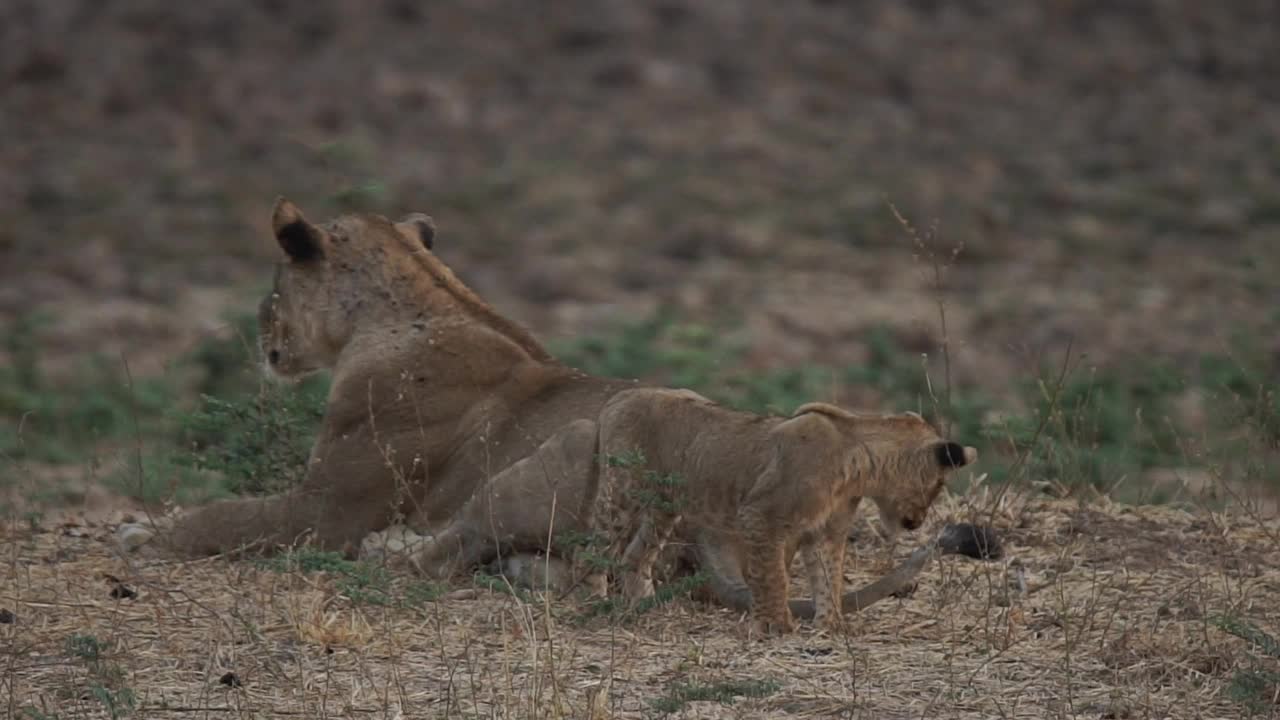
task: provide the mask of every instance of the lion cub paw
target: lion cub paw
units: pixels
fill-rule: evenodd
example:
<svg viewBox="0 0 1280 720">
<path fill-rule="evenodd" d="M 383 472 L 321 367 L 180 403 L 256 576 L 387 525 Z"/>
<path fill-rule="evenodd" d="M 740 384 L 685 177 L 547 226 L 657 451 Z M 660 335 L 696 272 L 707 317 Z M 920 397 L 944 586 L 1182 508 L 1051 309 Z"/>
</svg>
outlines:
<svg viewBox="0 0 1280 720">
<path fill-rule="evenodd" d="M 791 633 L 796 630 L 796 624 L 793 618 L 789 614 L 784 616 L 768 617 L 756 618 L 755 625 L 757 630 L 764 635 L 769 636 L 781 635 Z"/>
<path fill-rule="evenodd" d="M 845 628 L 845 617 L 839 612 L 815 616 L 814 621 L 814 626 L 831 633 L 842 633 Z"/>
</svg>

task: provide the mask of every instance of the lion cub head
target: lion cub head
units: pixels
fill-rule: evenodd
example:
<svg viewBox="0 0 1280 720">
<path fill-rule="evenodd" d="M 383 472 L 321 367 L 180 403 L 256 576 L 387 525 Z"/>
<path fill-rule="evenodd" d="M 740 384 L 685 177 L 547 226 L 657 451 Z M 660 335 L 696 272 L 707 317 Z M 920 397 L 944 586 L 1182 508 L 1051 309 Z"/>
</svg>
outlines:
<svg viewBox="0 0 1280 720">
<path fill-rule="evenodd" d="M 296 378 L 321 369 L 331 368 L 359 322 L 367 322 L 374 313 L 388 313 L 395 304 L 390 291 L 409 276 L 406 261 L 413 252 L 421 253 L 433 247 L 434 227 L 429 217 L 416 213 L 395 224 L 375 215 L 349 215 L 321 225 L 309 223 L 295 205 L 281 197 L 275 204 L 272 219 L 273 233 L 285 257 L 277 264 L 273 287 L 259 306 L 259 344 L 268 374 L 283 378 Z"/>
<path fill-rule="evenodd" d="M 942 489 L 950 472 L 977 461 L 977 449 L 943 439 L 933 427 L 915 412 L 892 414 L 855 413 L 824 403 L 810 403 L 796 409 L 794 416 L 813 413 L 825 416 L 846 439 L 849 453 L 846 461 L 849 471 L 865 483 L 866 495 L 875 501 L 885 528 L 891 535 L 900 529 L 914 530 L 923 525 L 930 507 Z"/>
</svg>

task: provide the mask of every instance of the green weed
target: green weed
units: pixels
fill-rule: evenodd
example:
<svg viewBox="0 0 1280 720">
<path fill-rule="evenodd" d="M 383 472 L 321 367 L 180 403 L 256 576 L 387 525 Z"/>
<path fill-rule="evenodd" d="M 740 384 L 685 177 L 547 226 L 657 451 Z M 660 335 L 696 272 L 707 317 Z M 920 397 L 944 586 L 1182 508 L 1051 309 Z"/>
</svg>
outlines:
<svg viewBox="0 0 1280 720">
<path fill-rule="evenodd" d="M 1223 615 L 1212 618 L 1211 622 L 1220 629 L 1247 641 L 1254 647 L 1266 655 L 1276 659 L 1280 659 L 1280 641 L 1249 622 L 1236 617 Z"/>
<path fill-rule="evenodd" d="M 334 576 L 334 589 L 355 604 L 395 607 L 413 607 L 432 601 L 440 595 L 441 589 L 434 584 L 421 581 L 397 584 L 385 567 L 364 561 L 349 560 L 340 553 L 303 547 L 256 561 L 262 568 L 282 573 L 324 573 Z"/>
<path fill-rule="evenodd" d="M 531 593 L 524 589 L 511 584 L 506 578 L 492 575 L 484 572 L 477 572 L 472 578 L 476 586 L 495 593 L 506 594 L 513 596 L 527 604 L 534 604 L 538 601 Z"/>
<path fill-rule="evenodd" d="M 666 695 L 649 703 L 653 709 L 665 715 L 678 712 L 691 702 L 713 701 L 726 705 L 732 705 L 738 697 L 757 698 L 767 697 L 781 690 L 781 685 L 775 681 L 767 680 L 725 681 L 708 684 L 696 683 L 676 683 L 669 687 Z"/>
<path fill-rule="evenodd" d="M 633 619 L 654 609 L 669 604 L 678 599 L 686 597 L 706 583 L 710 579 L 703 571 L 679 578 L 675 581 L 656 588 L 652 596 L 640 599 L 632 607 L 624 598 L 616 597 L 592 601 L 578 619 L 583 621 L 602 616 L 611 616 L 616 620 Z"/>
<path fill-rule="evenodd" d="M 118 665 L 106 659 L 107 646 L 94 636 L 77 634 L 69 637 L 64 645 L 67 654 L 84 663 L 89 673 L 87 694 L 98 701 L 112 719 L 127 716 L 137 707 L 137 698 L 133 690 L 125 685 L 126 675 L 124 670 Z"/>
<path fill-rule="evenodd" d="M 105 441 L 118 441 L 133 435 L 136 421 L 141 432 L 154 433 L 158 421 L 174 401 L 174 388 L 162 379 L 147 379 L 130 382 L 121 360 L 92 355 L 83 360 L 76 373 L 54 381 L 40 367 L 38 330 L 49 320 L 45 315 L 20 316 L 0 338 L 0 344 L 11 362 L 6 366 L 0 366 L 0 456 L 13 461 L 29 460 L 63 464 L 81 462 L 91 457 L 97 445 Z"/>
<path fill-rule="evenodd" d="M 1230 463 L 1236 476 L 1273 482 L 1276 450 L 1280 450 L 1280 395 L 1267 384 L 1267 357 L 1242 341 L 1230 353 L 1205 355 L 1196 368 L 1184 368 L 1168 360 L 1121 362 L 1013 384 L 1023 414 L 1004 415 L 997 424 L 989 423 L 997 404 L 980 391 L 955 386 L 946 392 L 931 361 L 903 347 L 889 327 L 871 328 L 866 335 L 868 359 L 859 365 L 829 367 L 813 366 L 756 371 L 743 368 L 744 342 L 730 329 L 681 322 L 666 308 L 647 319 L 601 335 L 577 339 L 554 348 L 565 362 L 595 374 L 640 378 L 653 383 L 688 387 L 728 406 L 755 412 L 788 413 L 800 404 L 832 395 L 833 388 L 869 388 L 877 393 L 883 411 L 915 410 L 957 439 L 984 439 L 1026 458 L 1022 463 L 983 462 L 992 482 L 1045 480 L 1067 488 L 1090 487 L 1119 493 L 1122 499 L 1154 503 L 1172 498 L 1172 489 L 1146 487 L 1132 480 L 1151 468 L 1181 468 L 1198 461 L 1189 456 L 1185 429 L 1175 424 L 1175 404 L 1188 390 L 1201 389 L 1211 401 L 1215 425 L 1207 429 L 1216 455 L 1198 458 L 1200 462 Z M 611 465 L 626 465 L 628 458 L 609 458 Z"/>
</svg>

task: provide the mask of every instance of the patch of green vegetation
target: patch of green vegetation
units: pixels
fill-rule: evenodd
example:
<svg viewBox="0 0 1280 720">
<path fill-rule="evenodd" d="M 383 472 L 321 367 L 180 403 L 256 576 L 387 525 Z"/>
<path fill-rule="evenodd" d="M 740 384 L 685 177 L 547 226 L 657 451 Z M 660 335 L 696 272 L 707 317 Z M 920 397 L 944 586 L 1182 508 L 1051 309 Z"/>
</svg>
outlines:
<svg viewBox="0 0 1280 720">
<path fill-rule="evenodd" d="M 773 680 L 745 680 L 723 681 L 709 684 L 697 683 L 676 683 L 670 686 L 665 696 L 650 702 L 651 708 L 665 715 L 678 712 L 692 702 L 711 701 L 731 706 L 739 697 L 756 698 L 767 697 L 781 690 L 781 685 Z"/>
<path fill-rule="evenodd" d="M 322 418 L 330 380 L 318 374 L 295 384 L 273 383 L 263 379 L 257 369 L 257 323 L 253 315 L 245 313 L 228 318 L 235 331 L 225 337 L 206 340 L 182 360 L 199 371 L 200 402 L 195 408 L 177 414 L 170 432 L 177 462 L 195 471 L 221 474 L 226 492 L 238 494 L 262 494 L 275 492 L 297 484 L 304 474 L 309 453 Z"/>
<path fill-rule="evenodd" d="M 1280 395 L 1269 381 L 1271 357 L 1248 338 L 1241 338 L 1229 353 L 1203 355 L 1190 369 L 1164 359 L 1067 372 L 1060 384 L 1056 375 L 1013 384 L 1027 412 L 987 425 L 995 405 L 989 397 L 963 386 L 944 387 L 941 357 L 926 358 L 904 347 L 893 330 L 882 326 L 866 331 L 867 359 L 859 365 L 753 369 L 745 362 L 748 344 L 734 324 L 714 325 L 684 321 L 669 307 L 648 318 L 599 335 L 578 338 L 552 346 L 561 359 L 590 373 L 690 388 L 728 406 L 755 412 L 787 414 L 803 403 L 836 395 L 841 388 L 872 388 L 880 398 L 880 410 L 916 410 L 965 443 L 985 437 L 1001 450 L 984 454 L 983 468 L 992 481 L 1051 481 L 1065 487 L 1117 488 L 1121 498 L 1150 502 L 1169 498 L 1134 481 L 1148 469 L 1211 465 L 1235 478 L 1274 484 L 1280 446 Z M 48 318 L 30 314 L 8 323 L 0 339 L 8 363 L 0 367 L 0 462 L 82 463 L 106 449 L 126 460 L 110 464 L 104 482 L 118 491 L 152 503 L 171 499 L 187 505 L 232 494 L 274 492 L 299 483 L 322 416 L 330 380 L 321 374 L 293 385 L 264 383 L 258 371 L 255 315 L 243 312 L 227 319 L 233 331 L 205 341 L 175 363 L 174 371 L 158 378 L 130 378 L 122 362 L 100 357 L 87 359 L 82 373 L 54 381 L 41 368 L 39 334 Z M 1190 392 L 1203 394 L 1210 426 L 1197 428 L 1207 449 L 1190 456 L 1176 420 L 1180 401 Z M 57 487 L 37 489 L 49 503 L 58 502 Z M 1026 460 L 999 462 L 1000 451 Z M 652 477 L 651 490 L 661 491 L 663 478 Z M 0 482 L 19 476 L 5 471 Z"/>
<path fill-rule="evenodd" d="M 221 474 L 203 470 L 193 464 L 193 456 L 165 446 L 157 447 L 153 445 L 144 451 L 140 458 L 126 462 L 102 478 L 103 484 L 116 493 L 151 504 L 173 501 L 183 505 L 194 505 L 233 495 L 234 489 Z"/>
<path fill-rule="evenodd" d="M 1276 659 L 1280 659 L 1280 641 L 1259 628 L 1252 623 L 1237 617 L 1223 615 L 1211 618 L 1211 623 L 1220 629 L 1247 641 L 1254 647 L 1266 655 Z"/>
<path fill-rule="evenodd" d="M 649 318 L 638 322 L 623 324 L 607 335 L 582 337 L 552 344 L 552 351 L 565 362 L 592 374 L 623 378 L 645 378 L 673 386 L 695 389 L 719 388 L 723 368 L 732 366 L 745 347 L 725 339 L 704 325 L 678 322 L 672 308 L 664 307 Z"/>
<path fill-rule="evenodd" d="M 676 512 L 678 508 L 678 501 L 671 497 L 673 489 L 683 485 L 685 481 L 683 477 L 677 473 L 662 473 L 649 469 L 644 469 L 641 474 L 642 484 L 627 488 L 627 495 L 633 502 L 645 507 L 658 509 L 668 512 Z M 606 459 L 608 466 L 631 469 L 643 467 L 648 461 L 641 450 L 635 449 L 616 455 L 609 455 Z"/>
<path fill-rule="evenodd" d="M 606 456 L 606 462 L 609 467 L 627 468 L 642 467 L 648 462 L 642 450 L 634 449 L 618 454 L 611 454 Z"/>
<path fill-rule="evenodd" d="M 639 600 L 632 606 L 625 599 L 618 597 L 597 600 L 590 603 L 579 619 L 583 621 L 602 616 L 612 616 L 615 620 L 622 621 L 633 619 L 656 608 L 664 606 L 678 599 L 686 597 L 707 583 L 709 578 L 703 571 L 680 578 L 675 581 L 656 588 L 653 595 Z"/>
<path fill-rule="evenodd" d="M 107 660 L 107 646 L 93 635 L 77 635 L 69 636 L 65 644 L 67 654 L 84 663 L 88 671 L 88 683 L 87 694 L 99 702 L 112 719 L 129 715 L 138 706 L 135 692 L 125 684 L 126 673 L 119 665 Z"/>
<path fill-rule="evenodd" d="M 322 144 L 318 149 L 318 154 L 326 168 L 342 181 L 341 187 L 323 198 L 326 207 L 336 213 L 359 212 L 380 212 L 385 210 L 389 202 L 389 193 L 386 184 L 379 179 L 375 168 L 377 156 L 376 146 L 368 137 L 358 134 L 353 134 Z"/>
<path fill-rule="evenodd" d="M 504 577 L 491 575 L 485 572 L 476 572 L 473 577 L 473 581 L 477 587 L 496 593 L 511 595 L 527 604 L 536 604 L 536 598 L 526 590 L 513 584 Z"/>
<path fill-rule="evenodd" d="M 1280 394 L 1265 382 L 1267 359 L 1242 339 L 1230 354 L 1204 356 L 1197 367 L 1183 368 L 1168 360 L 1144 360 L 1069 372 L 1061 378 L 1046 369 L 1044 376 L 1013 385 L 1026 412 L 989 423 L 996 404 L 981 392 L 953 385 L 948 393 L 940 358 L 925 358 L 904 348 L 890 328 L 876 327 L 865 334 L 869 354 L 864 364 L 834 367 L 812 366 L 762 371 L 747 370 L 742 361 L 746 348 L 742 338 L 727 330 L 679 321 L 668 308 L 647 319 L 598 336 L 575 339 L 552 348 L 562 360 L 587 372 L 689 388 L 730 407 L 756 412 L 787 413 L 803 403 L 830 396 L 834 387 L 872 388 L 882 399 L 880 410 L 915 410 L 946 430 L 945 435 L 971 442 L 983 437 L 1024 457 L 1026 462 L 983 463 L 992 482 L 1033 480 L 1110 490 L 1120 485 L 1121 499 L 1155 502 L 1170 499 L 1175 489 L 1143 487 L 1132 480 L 1151 468 L 1180 468 L 1192 463 L 1183 441 L 1187 429 L 1176 426 L 1176 405 L 1190 389 L 1204 392 L 1216 414 L 1210 433 L 1218 458 L 1201 458 L 1202 463 L 1228 457 L 1242 476 L 1263 480 L 1277 475 L 1266 453 L 1241 451 L 1248 442 L 1280 450 Z"/>
<path fill-rule="evenodd" d="M 563 531 L 555 534 L 554 545 L 557 553 L 565 557 L 572 557 L 584 567 L 602 571 L 606 571 L 615 567 L 617 563 L 605 552 L 606 543 L 604 536 L 596 532 Z"/>
<path fill-rule="evenodd" d="M 1265 659 L 1249 654 L 1250 667 L 1237 669 L 1224 693 L 1229 699 L 1242 705 L 1253 715 L 1268 715 L 1276 709 L 1276 695 L 1280 690 L 1280 672 L 1264 666 Z M 1225 615 L 1211 618 L 1210 623 L 1228 633 L 1247 641 L 1251 648 L 1272 659 L 1271 666 L 1280 656 L 1280 641 L 1248 621 L 1240 618 Z"/>
<path fill-rule="evenodd" d="M 1245 707 L 1251 715 L 1270 717 L 1276 706 L 1275 696 L 1280 690 L 1280 674 L 1256 669 L 1243 669 L 1235 672 L 1229 684 L 1224 690 L 1225 695 L 1231 700 Z"/>
<path fill-rule="evenodd" d="M 96 443 L 130 438 L 137 432 L 145 435 L 155 432 L 159 420 L 174 401 L 174 388 L 162 379 L 139 379 L 131 383 L 121 362 L 100 356 L 85 358 L 76 374 L 53 380 L 41 368 L 38 332 L 50 319 L 41 314 L 27 314 L 15 319 L 0 338 L 0 346 L 11 362 L 0 366 L 0 457 L 13 461 L 31 460 L 66 464 L 85 460 Z"/>
<path fill-rule="evenodd" d="M 397 583 L 385 567 L 365 561 L 353 561 L 336 552 L 318 550 L 308 547 L 301 547 L 257 561 L 261 567 L 280 573 L 324 573 L 335 577 L 335 590 L 355 604 L 395 607 L 414 607 L 437 599 L 442 591 L 438 586 L 422 581 Z"/>
<path fill-rule="evenodd" d="M 323 415 L 327 389 L 318 382 L 296 388 L 264 384 L 259 392 L 226 400 L 206 395 L 201 397 L 201 407 L 179 418 L 179 435 L 182 445 L 190 449 L 190 455 L 184 455 L 193 469 L 215 471 L 225 476 L 227 489 L 233 493 L 261 494 L 277 492 L 297 484 L 304 476 L 311 447 Z"/>
<path fill-rule="evenodd" d="M 250 313 L 228 318 L 234 331 L 225 337 L 209 338 L 176 362 L 173 372 L 157 377 L 131 379 L 124 362 L 102 357 L 87 358 L 82 372 L 56 381 L 45 374 L 40 365 L 39 330 L 50 320 L 36 314 L 17 318 L 0 337 L 0 344 L 11 362 L 0 366 L 0 459 L 16 464 L 28 460 L 57 464 L 83 463 L 104 450 L 118 453 L 122 460 L 102 479 L 113 490 L 151 503 L 172 499 L 187 505 L 232 494 L 275 492 L 300 481 L 323 411 L 329 380 L 318 375 L 294 385 L 264 383 L 256 370 L 256 321 Z"/>
<path fill-rule="evenodd" d="M 1099 369 L 1068 374 L 1059 385 L 1043 381 L 1025 385 L 1022 392 L 1032 410 L 1030 416 L 1010 419 L 999 427 L 984 429 L 987 437 L 1012 441 L 1019 451 L 1027 453 L 1026 473 L 1035 478 L 1070 485 L 1084 484 L 1104 489 L 1120 479 L 1153 467 L 1182 465 L 1178 434 L 1169 420 L 1173 400 L 1188 388 L 1186 381 L 1164 363 L 1143 367 Z"/>
<path fill-rule="evenodd" d="M 74 657 L 87 662 L 98 662 L 105 652 L 105 646 L 94 636 L 77 634 L 69 637 L 64 645 L 68 654 Z"/>
<path fill-rule="evenodd" d="M 936 402 L 918 355 L 904 351 L 888 328 L 873 328 L 868 335 L 870 356 L 866 365 L 838 367 L 813 366 L 755 371 L 745 369 L 742 361 L 748 346 L 742 338 L 725 329 L 677 321 L 672 310 L 666 307 L 644 321 L 622 325 L 608 334 L 579 338 L 551 346 L 560 360 L 589 373 L 613 377 L 640 378 L 660 384 L 691 389 L 728 406 L 748 411 L 787 414 L 802 404 L 830 395 L 833 386 L 856 385 L 873 387 L 885 396 L 890 408 L 918 410 L 927 416 L 937 414 L 942 397 Z M 980 396 L 956 390 L 952 393 L 948 418 L 958 436 L 976 436 L 983 414 L 992 406 Z"/>
<path fill-rule="evenodd" d="M 1225 410 L 1221 420 L 1224 424 L 1248 426 L 1270 449 L 1280 449 L 1280 396 L 1274 382 L 1269 381 L 1269 362 L 1265 354 L 1249 338 L 1238 338 L 1235 344 L 1235 352 L 1229 355 L 1205 355 L 1200 360 L 1200 382 L 1207 391 L 1226 402 L 1220 403 Z"/>
</svg>

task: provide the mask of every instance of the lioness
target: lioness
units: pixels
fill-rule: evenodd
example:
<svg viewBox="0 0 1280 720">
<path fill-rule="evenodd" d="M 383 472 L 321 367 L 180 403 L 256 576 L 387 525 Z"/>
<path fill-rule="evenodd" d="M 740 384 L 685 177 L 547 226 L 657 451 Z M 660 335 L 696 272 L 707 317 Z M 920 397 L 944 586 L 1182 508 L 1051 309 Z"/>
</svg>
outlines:
<svg viewBox="0 0 1280 720">
<path fill-rule="evenodd" d="M 271 227 L 284 256 L 276 268 L 273 289 L 260 305 L 260 344 L 269 374 L 292 379 L 323 369 L 332 369 L 332 386 L 304 480 L 295 488 L 273 497 L 224 500 L 183 515 L 161 540 L 178 553 L 197 556 L 251 546 L 266 548 L 298 542 L 305 536 L 318 547 L 354 552 L 366 534 L 388 526 L 399 514 L 417 528 L 435 532 L 445 526 L 482 485 L 563 432 L 572 437 L 586 424 L 594 441 L 594 419 L 605 400 L 635 382 L 589 377 L 556 361 L 529 333 L 495 312 L 469 289 L 430 250 L 435 232 L 429 217 L 417 214 L 397 223 L 369 214 L 346 215 L 324 224 L 312 224 L 293 203 L 280 199 L 273 210 Z M 560 475 L 547 475 L 536 488 L 526 488 L 524 511 L 536 517 L 534 536 L 513 535 L 500 539 L 516 546 L 542 546 L 549 526 L 574 529 L 584 488 L 577 477 L 566 495 L 557 496 Z M 594 477 L 590 449 L 577 464 L 581 477 Z"/>
<path fill-rule="evenodd" d="M 944 440 L 917 414 L 856 414 L 822 402 L 803 405 L 788 418 L 731 411 L 691 391 L 648 388 L 622 391 L 605 404 L 599 419 L 602 477 L 592 518 L 622 576 L 623 596 L 633 599 L 653 594 L 650 569 L 681 518 L 692 527 L 715 529 L 742 545 L 753 616 L 765 632 L 790 631 L 794 626 L 787 600 L 787 569 L 797 547 L 802 552 L 819 625 L 840 623 L 844 552 L 857 498 L 873 497 L 884 512 L 898 516 L 907 530 L 921 526 L 948 473 L 977 459 L 977 449 Z"/>
<path fill-rule="evenodd" d="M 273 288 L 260 305 L 260 346 L 268 373 L 292 379 L 327 368 L 334 377 L 321 426 L 301 485 L 275 496 L 224 500 L 190 511 L 150 542 L 185 555 L 211 554 L 251 547 L 269 549 L 306 539 L 320 547 L 354 553 L 364 537 L 402 517 L 415 529 L 436 537 L 417 557 L 422 566 L 446 571 L 489 560 L 501 550 L 520 552 L 552 546 L 553 535 L 586 532 L 598 478 L 596 462 L 596 420 L 606 400 L 638 383 L 589 376 L 556 361 L 529 333 L 490 308 L 431 252 L 436 230 L 427 216 L 413 215 L 397 223 L 373 214 L 349 214 L 319 225 L 308 221 L 295 205 L 280 198 L 271 215 L 273 234 L 284 255 L 276 267 Z M 737 549 L 711 529 L 692 528 L 697 557 L 710 572 L 712 589 L 730 607 L 744 607 L 750 598 L 742 582 Z M 863 606 L 862 596 L 850 592 L 844 605 Z M 881 582 L 874 597 L 893 590 Z"/>
</svg>

